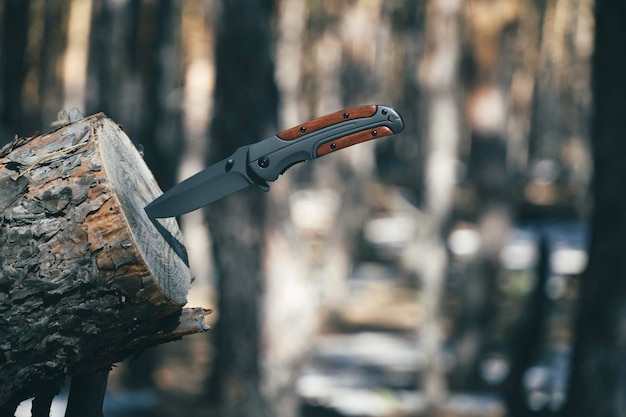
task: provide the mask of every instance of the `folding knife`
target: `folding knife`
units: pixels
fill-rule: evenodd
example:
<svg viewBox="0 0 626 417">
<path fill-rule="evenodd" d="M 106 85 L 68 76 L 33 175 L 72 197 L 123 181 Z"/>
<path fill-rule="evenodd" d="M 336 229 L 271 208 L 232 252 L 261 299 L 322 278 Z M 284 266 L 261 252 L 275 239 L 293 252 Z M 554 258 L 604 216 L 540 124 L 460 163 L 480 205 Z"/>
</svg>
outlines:
<svg viewBox="0 0 626 417">
<path fill-rule="evenodd" d="M 300 162 L 311 160 L 359 143 L 399 133 L 405 128 L 401 115 L 391 107 L 382 105 L 367 105 L 347 109 L 329 114 L 284 131 L 254 144 L 240 147 L 229 157 L 208 167 L 204 170 L 176 185 L 146 206 L 145 210 L 150 218 L 161 218 L 178 216 L 205 206 L 228 195 L 254 184 L 265 191 L 269 190 L 268 181 L 274 181 L 290 167 Z"/>
</svg>

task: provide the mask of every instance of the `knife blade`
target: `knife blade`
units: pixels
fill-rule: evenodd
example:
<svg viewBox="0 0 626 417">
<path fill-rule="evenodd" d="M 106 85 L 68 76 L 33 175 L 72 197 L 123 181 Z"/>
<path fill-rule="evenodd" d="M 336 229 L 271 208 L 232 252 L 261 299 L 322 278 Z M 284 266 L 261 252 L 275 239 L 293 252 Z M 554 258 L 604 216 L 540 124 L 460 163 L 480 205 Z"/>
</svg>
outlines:
<svg viewBox="0 0 626 417">
<path fill-rule="evenodd" d="M 211 166 L 176 185 L 146 206 L 145 211 L 150 218 L 175 217 L 200 208 L 251 185 L 256 185 L 265 191 L 269 191 L 268 182 L 274 181 L 289 168 L 297 163 L 312 160 L 350 146 L 367 141 L 400 133 L 404 128 L 404 123 L 399 113 L 390 106 L 380 105 L 366 105 L 346 109 L 323 116 L 281 132 L 254 144 L 240 147 L 229 157 Z"/>
</svg>

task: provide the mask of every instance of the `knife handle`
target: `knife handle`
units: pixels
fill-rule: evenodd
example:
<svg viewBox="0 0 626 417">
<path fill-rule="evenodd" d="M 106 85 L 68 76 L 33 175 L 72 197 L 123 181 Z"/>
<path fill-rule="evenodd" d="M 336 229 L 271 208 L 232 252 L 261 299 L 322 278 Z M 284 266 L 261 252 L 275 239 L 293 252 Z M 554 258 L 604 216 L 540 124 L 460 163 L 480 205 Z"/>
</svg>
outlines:
<svg viewBox="0 0 626 417">
<path fill-rule="evenodd" d="M 383 126 L 382 127 L 370 129 L 365 131 L 358 132 L 347 136 L 342 137 L 336 140 L 322 144 L 317 149 L 316 153 L 317 157 L 320 157 L 341 149 L 367 141 L 378 138 L 393 135 L 394 133 L 389 127 Z"/>
<path fill-rule="evenodd" d="M 314 132 L 323 128 L 330 126 L 349 120 L 371 117 L 377 112 L 377 105 L 366 105 L 364 106 L 354 107 L 332 113 L 312 120 L 279 133 L 276 136 L 281 139 L 287 141 L 293 140 Z"/>
<path fill-rule="evenodd" d="M 248 147 L 248 171 L 258 184 L 276 180 L 278 176 L 297 163 L 314 159 L 359 143 L 399 133 L 403 130 L 404 124 L 400 115 L 392 107 L 381 105 L 366 105 L 339 111 L 310 121 L 279 133 Z"/>
</svg>

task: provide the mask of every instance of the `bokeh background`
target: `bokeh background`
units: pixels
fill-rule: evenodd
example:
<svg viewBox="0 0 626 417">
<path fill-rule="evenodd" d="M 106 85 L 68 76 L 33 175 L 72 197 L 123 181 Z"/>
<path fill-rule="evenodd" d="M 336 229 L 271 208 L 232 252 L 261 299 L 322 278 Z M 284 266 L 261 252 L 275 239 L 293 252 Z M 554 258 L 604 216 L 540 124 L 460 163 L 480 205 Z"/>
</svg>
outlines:
<svg viewBox="0 0 626 417">
<path fill-rule="evenodd" d="M 522 416 L 555 414 L 567 404 L 580 278 L 587 264 L 591 202 L 591 60 L 594 48 L 594 6 L 591 0 L 2 0 L 0 4 L 0 144 L 48 130 L 60 110 L 76 107 L 86 114 L 104 112 L 121 126 L 138 148 L 164 190 L 238 148 L 305 121 L 347 107 L 375 103 L 393 105 L 406 120 L 403 134 L 366 143 L 291 169 L 274 183 L 268 194 L 248 189 L 180 219 L 194 278 L 188 304 L 211 308 L 214 330 L 150 350 L 112 370 L 105 405 L 105 416 L 200 416 Z"/>
</svg>

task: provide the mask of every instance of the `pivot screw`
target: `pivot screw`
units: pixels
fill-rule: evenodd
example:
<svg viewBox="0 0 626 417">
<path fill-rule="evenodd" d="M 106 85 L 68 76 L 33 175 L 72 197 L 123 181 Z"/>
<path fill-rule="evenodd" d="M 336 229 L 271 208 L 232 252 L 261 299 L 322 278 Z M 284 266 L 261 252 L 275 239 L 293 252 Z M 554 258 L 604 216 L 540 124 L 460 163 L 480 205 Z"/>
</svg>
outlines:
<svg viewBox="0 0 626 417">
<path fill-rule="evenodd" d="M 383 109 L 381 113 L 383 114 L 381 115 L 387 115 L 388 111 L 385 109 Z"/>
<path fill-rule="evenodd" d="M 265 156 L 258 159 L 258 163 L 259 167 L 263 168 L 267 168 L 269 166 L 270 162 L 268 157 Z"/>
<path fill-rule="evenodd" d="M 234 160 L 232 159 L 228 159 L 225 166 L 225 171 L 228 172 L 233 168 L 234 164 Z"/>
</svg>

